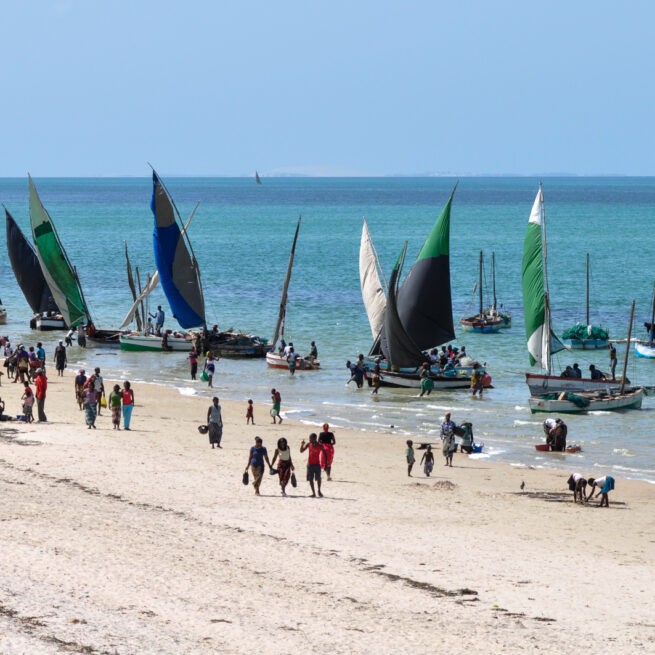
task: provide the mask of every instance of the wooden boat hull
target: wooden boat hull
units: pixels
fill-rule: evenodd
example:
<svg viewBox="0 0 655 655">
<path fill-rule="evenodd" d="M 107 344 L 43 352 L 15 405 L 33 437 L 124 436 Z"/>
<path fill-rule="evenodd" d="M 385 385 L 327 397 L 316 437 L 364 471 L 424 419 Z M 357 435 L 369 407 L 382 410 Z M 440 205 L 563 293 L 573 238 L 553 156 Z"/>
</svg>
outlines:
<svg viewBox="0 0 655 655">
<path fill-rule="evenodd" d="M 101 347 L 120 348 L 120 340 L 121 332 L 114 330 L 96 330 L 93 335 L 86 334 L 87 342 L 96 347 Z"/>
<path fill-rule="evenodd" d="M 161 337 L 154 335 L 130 334 L 120 334 L 120 346 L 121 350 L 130 351 L 151 351 L 164 352 Z M 177 337 L 169 336 L 168 343 L 171 351 L 191 351 L 193 344 L 190 338 Z"/>
<path fill-rule="evenodd" d="M 217 358 L 225 357 L 230 358 L 263 358 L 272 349 L 266 340 L 256 336 L 228 331 L 220 332 L 215 335 L 210 332 L 206 335 L 200 331 L 190 331 L 195 349 L 200 353 L 210 352 Z"/>
<path fill-rule="evenodd" d="M 591 411 L 611 411 L 629 409 L 639 409 L 642 404 L 644 393 L 643 388 L 638 388 L 622 395 L 616 394 L 612 394 L 602 397 L 590 399 L 589 404 L 583 407 L 580 407 L 570 400 L 548 399 L 538 396 L 534 396 L 529 399 L 530 409 L 532 413 L 544 412 L 555 413 L 585 413 Z"/>
<path fill-rule="evenodd" d="M 583 378 L 565 378 L 557 376 L 549 376 L 526 373 L 526 382 L 530 390 L 531 395 L 536 395 L 566 391 L 577 392 L 582 391 L 605 390 L 616 390 L 620 389 L 621 381 L 595 380 Z"/>
<path fill-rule="evenodd" d="M 287 360 L 285 357 L 269 352 L 266 355 L 266 361 L 269 368 L 289 370 L 289 365 Z M 318 370 L 320 367 L 320 360 L 315 360 L 312 362 L 300 356 L 296 361 L 296 370 Z"/>
<path fill-rule="evenodd" d="M 651 345 L 647 343 L 635 343 L 635 355 L 642 358 L 655 359 L 655 344 Z"/>
<path fill-rule="evenodd" d="M 30 328 L 42 331 L 65 330 L 67 326 L 62 316 L 61 315 L 51 316 L 45 316 L 38 314 L 30 320 Z"/>
<path fill-rule="evenodd" d="M 561 341 L 571 349 L 582 350 L 588 350 L 603 349 L 608 347 L 609 339 L 562 339 Z"/>
<path fill-rule="evenodd" d="M 467 331 L 486 334 L 499 332 L 503 323 L 503 319 L 498 316 L 477 316 L 466 318 L 461 320 L 462 327 Z"/>
<path fill-rule="evenodd" d="M 422 381 L 420 377 L 417 373 L 410 373 L 390 371 L 381 371 L 380 376 L 380 383 L 382 387 L 410 388 L 419 389 L 422 385 Z M 446 390 L 453 390 L 470 388 L 470 378 L 466 376 L 432 376 L 432 380 L 434 384 L 433 391 Z"/>
</svg>

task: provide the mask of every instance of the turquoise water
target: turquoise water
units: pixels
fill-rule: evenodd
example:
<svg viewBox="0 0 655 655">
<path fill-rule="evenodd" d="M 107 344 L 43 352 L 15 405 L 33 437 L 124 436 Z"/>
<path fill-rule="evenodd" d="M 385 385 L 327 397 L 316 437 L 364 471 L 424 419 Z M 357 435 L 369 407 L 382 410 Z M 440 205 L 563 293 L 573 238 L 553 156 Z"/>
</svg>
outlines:
<svg viewBox="0 0 655 655">
<path fill-rule="evenodd" d="M 456 421 L 472 420 L 477 440 L 485 442 L 485 451 L 496 460 L 578 469 L 594 474 L 604 469 L 619 475 L 655 480 L 654 399 L 646 399 L 642 411 L 569 417 L 569 440 L 583 444 L 581 455 L 537 454 L 533 444 L 542 440 L 541 415 L 530 416 L 527 404 L 528 392 L 522 374 L 526 369 L 520 279 L 523 235 L 539 181 L 527 178 L 461 178 L 453 205 L 451 225 L 451 272 L 455 321 L 467 311 L 477 274 L 478 251 L 483 248 L 488 264 L 492 250 L 496 253 L 498 298 L 513 314 L 513 328 L 496 335 L 457 334 L 472 356 L 487 362 L 495 387 L 479 401 L 462 392 L 436 394 L 420 400 L 410 391 L 382 390 L 378 398 L 346 384 L 345 360 L 369 349 L 371 337 L 359 290 L 358 257 L 362 220 L 365 215 L 387 276 L 405 240 L 409 241 L 408 264 L 413 260 L 456 181 L 443 178 L 316 179 L 310 178 L 265 179 L 260 187 L 250 179 L 163 178 L 184 218 L 201 202 L 189 232 L 201 268 L 209 323 L 272 337 L 294 228 L 299 214 L 303 219 L 289 294 L 286 334 L 300 352 L 306 352 L 312 339 L 317 341 L 323 370 L 294 376 L 267 369 L 264 361 L 220 361 L 216 391 L 229 399 L 268 401 L 271 386 L 280 389 L 288 415 L 315 424 L 325 420 L 339 427 L 384 430 L 415 436 L 436 434 L 445 409 L 451 409 Z M 613 338 L 626 336 L 631 299 L 636 299 L 636 333 L 644 337 L 643 320 L 650 320 L 655 239 L 651 234 L 655 211 L 655 180 L 651 178 L 551 178 L 544 180 L 548 241 L 549 278 L 555 330 L 584 320 L 585 252 L 591 255 L 592 322 L 608 327 Z M 132 262 L 143 274 L 154 269 L 150 179 L 36 179 L 35 183 L 82 282 L 88 303 L 99 327 L 117 327 L 130 305 L 123 250 L 127 239 Z M 182 354 L 138 354 L 74 348 L 69 358 L 74 364 L 100 364 L 107 374 L 178 386 L 185 393 L 207 394 L 205 389 L 186 380 L 187 364 Z M 2 333 L 34 343 L 41 336 L 51 352 L 58 335 L 33 335 L 27 329 L 30 313 L 5 256 L 0 262 L 1 295 L 10 318 Z M 0 179 L 0 198 L 25 231 L 29 232 L 27 180 Z M 584 369 L 590 361 L 608 369 L 607 352 L 590 353 L 560 353 L 554 368 L 578 361 Z M 641 384 L 655 384 L 655 362 L 631 358 L 628 375 Z M 168 307 L 159 289 L 151 301 Z M 490 290 L 489 270 L 484 291 Z"/>
</svg>

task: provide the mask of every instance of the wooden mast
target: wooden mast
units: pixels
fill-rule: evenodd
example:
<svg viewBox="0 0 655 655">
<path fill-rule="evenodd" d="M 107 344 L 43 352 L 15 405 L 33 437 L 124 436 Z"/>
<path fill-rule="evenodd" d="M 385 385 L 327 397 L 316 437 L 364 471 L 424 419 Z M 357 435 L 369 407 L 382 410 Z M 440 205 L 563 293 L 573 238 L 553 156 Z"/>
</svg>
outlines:
<svg viewBox="0 0 655 655">
<path fill-rule="evenodd" d="M 655 319 L 655 286 L 654 284 L 652 309 L 650 326 L 649 331 L 649 340 L 652 346 L 654 340 L 653 335 L 655 331 L 654 325 Z"/>
<path fill-rule="evenodd" d="M 586 323 L 588 327 L 590 324 L 589 294 L 589 253 L 586 254 Z"/>
<path fill-rule="evenodd" d="M 625 389 L 628 359 L 630 350 L 631 340 L 631 333 L 633 322 L 634 313 L 635 305 L 635 299 L 632 301 L 628 333 L 626 347 L 626 351 L 623 370 L 621 386 L 620 390 L 620 394 L 623 395 Z"/>
<path fill-rule="evenodd" d="M 483 312 L 483 296 L 482 283 L 483 261 L 483 252 L 481 249 L 479 257 L 479 313 L 482 318 Z"/>
<path fill-rule="evenodd" d="M 494 313 L 497 309 L 496 285 L 495 276 L 495 252 L 492 252 L 492 277 L 493 299 L 493 307 Z"/>
</svg>

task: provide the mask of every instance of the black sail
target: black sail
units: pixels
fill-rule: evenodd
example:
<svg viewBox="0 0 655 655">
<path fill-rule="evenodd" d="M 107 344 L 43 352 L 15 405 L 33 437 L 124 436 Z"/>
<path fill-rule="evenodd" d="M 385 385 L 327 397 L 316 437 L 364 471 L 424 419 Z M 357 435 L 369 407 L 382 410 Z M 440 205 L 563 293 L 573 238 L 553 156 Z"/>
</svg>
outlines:
<svg viewBox="0 0 655 655">
<path fill-rule="evenodd" d="M 50 311 L 58 313 L 58 308 L 43 275 L 38 259 L 32 246 L 26 238 L 9 212 L 5 208 L 6 220 L 6 236 L 8 255 L 18 284 L 32 310 L 36 313 L 40 313 Z"/>
<path fill-rule="evenodd" d="M 453 322 L 449 262 L 449 241 L 451 205 L 455 189 L 432 229 L 421 250 L 398 292 L 397 305 L 401 322 L 410 337 L 419 349 L 424 350 L 441 345 L 455 338 Z"/>
<path fill-rule="evenodd" d="M 381 351 L 389 362 L 396 367 L 403 368 L 418 367 L 423 363 L 424 357 L 421 351 L 403 326 L 398 311 L 396 300 L 398 279 L 400 275 L 401 264 L 406 246 L 398 258 L 389 281 L 387 303 L 385 313 L 384 325 L 380 339 Z"/>
</svg>

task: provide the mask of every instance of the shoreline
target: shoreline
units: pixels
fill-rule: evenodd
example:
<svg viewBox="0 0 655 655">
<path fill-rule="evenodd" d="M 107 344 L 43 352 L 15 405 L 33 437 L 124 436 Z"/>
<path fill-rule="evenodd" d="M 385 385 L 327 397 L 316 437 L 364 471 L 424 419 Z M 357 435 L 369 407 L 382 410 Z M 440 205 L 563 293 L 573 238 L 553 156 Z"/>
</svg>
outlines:
<svg viewBox="0 0 655 655">
<path fill-rule="evenodd" d="M 437 641 L 449 653 L 523 653 L 529 644 L 544 653 L 584 652 L 590 644 L 620 652 L 655 644 L 652 555 L 654 486 L 644 482 L 619 478 L 608 509 L 597 512 L 597 503 L 574 505 L 563 472 L 471 459 L 457 452 L 453 468 L 446 468 L 438 448 L 433 476 L 426 479 L 417 460 L 412 478 L 407 478 L 403 435 L 337 429 L 333 482 L 324 482 L 325 499 L 311 499 L 304 473 L 306 458 L 297 449 L 310 427 L 289 419 L 273 427 L 265 404 L 255 405 L 255 426 L 245 426 L 245 403 L 222 401 L 225 427 L 221 450 L 212 450 L 196 427 L 205 421 L 208 399 L 183 396 L 174 388 L 136 383 L 132 431 L 113 431 L 105 410 L 95 430 L 87 430 L 73 397 L 73 375 L 50 378 L 45 410 L 51 424 L 0 424 L 0 525 L 0 653 L 58 653 L 63 642 L 72 653 L 195 653 L 298 652 L 310 643 L 316 653 L 381 652 L 385 653 L 426 652 Z M 289 439 L 299 485 L 282 498 L 276 476 L 265 474 L 260 498 L 240 482 L 253 436 L 261 435 L 272 456 L 277 437 Z M 3 385 L 1 394 L 9 403 L 15 400 L 19 387 Z"/>
</svg>

